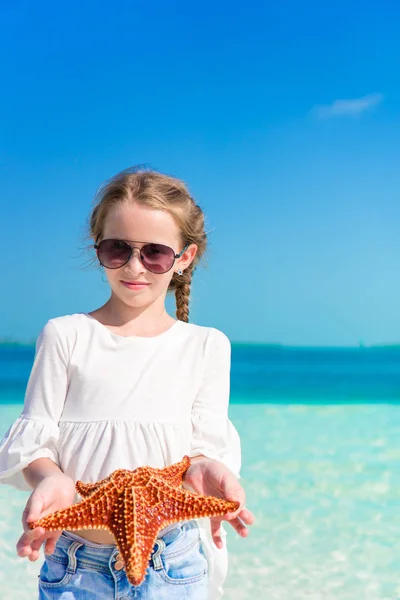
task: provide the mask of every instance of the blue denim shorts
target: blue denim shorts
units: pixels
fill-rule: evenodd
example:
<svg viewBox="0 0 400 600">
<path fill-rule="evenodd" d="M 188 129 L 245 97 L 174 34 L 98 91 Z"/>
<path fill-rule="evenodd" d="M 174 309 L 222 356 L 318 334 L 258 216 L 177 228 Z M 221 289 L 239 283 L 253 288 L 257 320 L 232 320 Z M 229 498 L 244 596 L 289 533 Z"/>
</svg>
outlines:
<svg viewBox="0 0 400 600">
<path fill-rule="evenodd" d="M 142 600 L 173 600 L 177 599 L 204 600 L 208 598 L 207 560 L 203 550 L 196 521 L 187 521 L 178 524 L 158 538 L 154 547 L 145 580 L 140 586 L 133 586 L 128 580 L 121 562 L 117 559 L 118 551 L 116 545 L 97 544 L 69 532 L 63 532 L 58 540 L 54 553 L 46 556 L 39 575 L 39 600 L 126 600 L 134 598 Z"/>
</svg>

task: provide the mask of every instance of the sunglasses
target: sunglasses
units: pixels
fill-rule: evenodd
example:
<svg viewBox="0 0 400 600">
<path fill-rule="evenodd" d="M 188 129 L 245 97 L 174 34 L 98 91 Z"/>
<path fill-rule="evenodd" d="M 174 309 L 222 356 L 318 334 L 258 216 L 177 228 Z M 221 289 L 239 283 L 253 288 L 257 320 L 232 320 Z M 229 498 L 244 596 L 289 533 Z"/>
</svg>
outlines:
<svg viewBox="0 0 400 600">
<path fill-rule="evenodd" d="M 168 246 L 157 243 L 146 243 L 140 249 L 140 259 L 144 267 L 152 273 L 161 274 L 168 272 L 172 267 L 176 259 L 179 258 L 188 247 L 188 243 L 179 254 L 175 254 L 174 250 Z M 94 244 L 100 264 L 105 267 L 111 269 L 116 269 L 121 267 L 128 263 L 133 253 L 134 247 L 122 240 L 116 239 L 104 239 L 98 244 Z"/>
</svg>

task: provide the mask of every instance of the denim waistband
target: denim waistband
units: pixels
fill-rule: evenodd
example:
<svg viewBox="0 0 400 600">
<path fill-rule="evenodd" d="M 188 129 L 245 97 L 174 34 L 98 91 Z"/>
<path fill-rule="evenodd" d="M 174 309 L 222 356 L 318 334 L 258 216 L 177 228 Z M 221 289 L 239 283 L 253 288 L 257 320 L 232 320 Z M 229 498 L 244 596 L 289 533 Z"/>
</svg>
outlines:
<svg viewBox="0 0 400 600">
<path fill-rule="evenodd" d="M 75 542 L 80 560 L 86 561 L 91 563 L 95 563 L 97 567 L 108 567 L 115 558 L 118 553 L 117 544 L 102 544 L 90 541 L 69 531 L 63 531 L 57 543 L 58 547 L 67 553 L 70 546 Z M 163 547 L 167 546 L 175 540 L 182 530 L 187 531 L 194 528 L 198 528 L 197 522 L 192 520 L 176 523 L 167 527 L 161 531 L 157 539 L 163 542 Z"/>
</svg>

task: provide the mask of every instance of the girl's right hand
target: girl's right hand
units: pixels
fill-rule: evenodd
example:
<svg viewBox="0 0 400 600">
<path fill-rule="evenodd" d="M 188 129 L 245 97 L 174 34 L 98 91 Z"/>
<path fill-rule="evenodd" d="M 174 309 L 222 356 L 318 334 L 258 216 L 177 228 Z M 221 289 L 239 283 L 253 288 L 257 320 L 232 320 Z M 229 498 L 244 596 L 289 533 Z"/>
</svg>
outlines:
<svg viewBox="0 0 400 600">
<path fill-rule="evenodd" d="M 24 532 L 18 541 L 16 547 L 18 556 L 26 557 L 31 561 L 36 561 L 40 555 L 39 550 L 45 541 L 45 552 L 50 555 L 54 552 L 56 543 L 63 531 L 54 531 L 50 532 L 41 527 L 38 527 L 32 530 L 28 527 L 28 522 L 34 522 L 41 518 L 72 505 L 75 497 L 75 485 L 71 478 L 61 472 L 44 477 L 31 494 L 28 500 L 22 516 L 22 523 Z"/>
</svg>

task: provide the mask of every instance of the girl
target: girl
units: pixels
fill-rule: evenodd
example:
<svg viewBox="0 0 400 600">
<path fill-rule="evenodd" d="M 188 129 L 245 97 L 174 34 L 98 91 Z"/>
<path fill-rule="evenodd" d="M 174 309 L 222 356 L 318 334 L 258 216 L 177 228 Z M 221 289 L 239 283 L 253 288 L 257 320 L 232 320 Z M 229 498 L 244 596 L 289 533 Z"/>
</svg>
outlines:
<svg viewBox="0 0 400 600">
<path fill-rule="evenodd" d="M 240 466 L 240 444 L 237 432 L 228 419 L 230 363 L 230 341 L 216 328 L 188 324 L 188 305 L 192 275 L 207 246 L 203 214 L 181 180 L 138 167 L 119 173 L 100 188 L 90 219 L 89 237 L 93 240 L 97 258 L 108 279 L 112 294 L 104 305 L 90 313 L 78 313 L 49 319 L 38 336 L 34 363 L 27 386 L 23 411 L 0 443 L 0 481 L 31 493 L 22 517 L 24 532 L 17 544 L 18 555 L 36 561 L 41 547 L 45 545 L 45 559 L 39 575 L 39 599 L 169 599 L 219 599 L 227 570 L 225 534 L 220 518 L 192 520 L 171 525 L 160 531 L 144 583 L 136 588 L 128 583 L 113 537 L 105 530 L 46 532 L 42 527 L 31 531 L 27 524 L 81 500 L 75 492 L 75 481 L 94 482 L 104 478 L 117 468 L 133 469 L 146 465 L 161 468 L 178 461 L 187 453 L 193 460 L 183 484 L 198 493 L 240 501 L 239 511 L 224 517 L 243 538 L 255 518 L 245 507 L 245 492 L 238 482 Z M 167 291 L 176 291 L 176 320 L 167 313 L 165 305 Z"/>
</svg>

